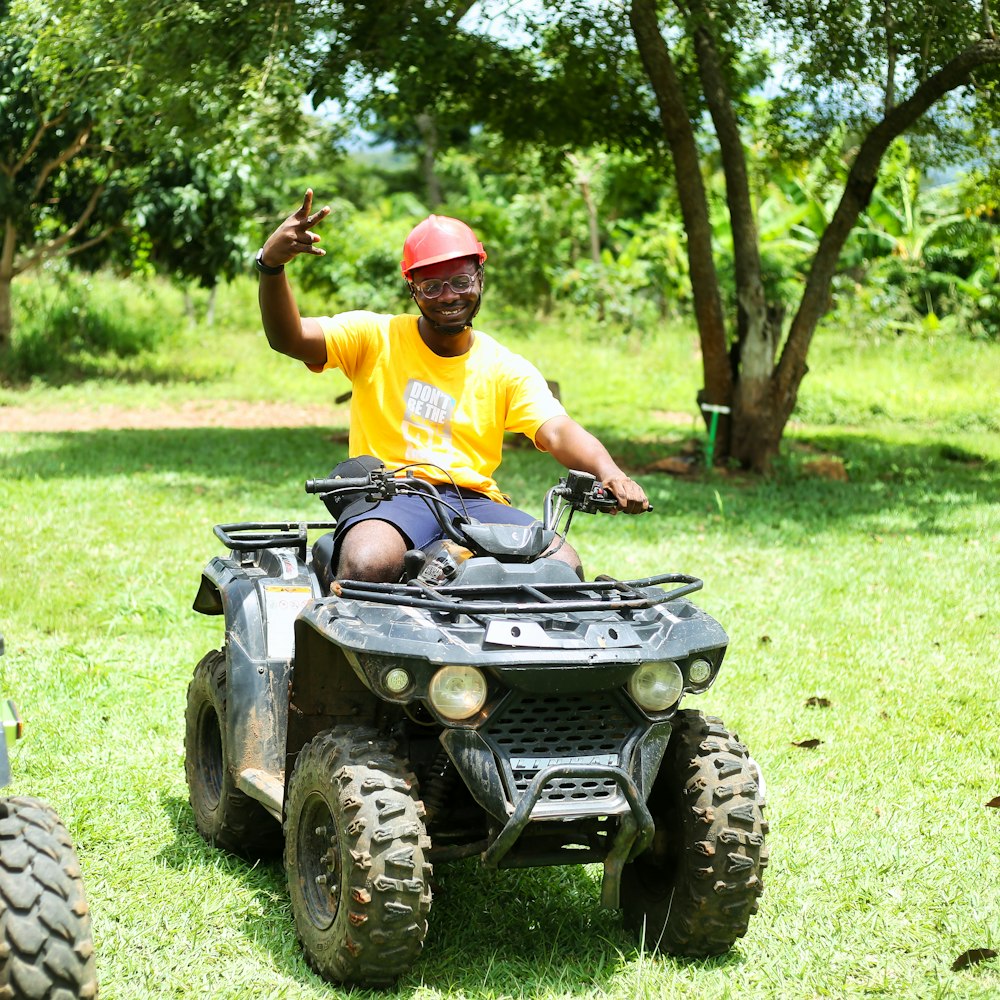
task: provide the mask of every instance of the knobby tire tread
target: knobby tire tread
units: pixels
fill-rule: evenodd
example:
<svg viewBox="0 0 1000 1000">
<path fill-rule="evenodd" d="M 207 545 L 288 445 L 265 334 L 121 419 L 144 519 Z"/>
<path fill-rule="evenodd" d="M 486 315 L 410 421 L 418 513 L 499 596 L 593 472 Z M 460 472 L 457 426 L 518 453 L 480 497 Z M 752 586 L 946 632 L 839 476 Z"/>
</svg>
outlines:
<svg viewBox="0 0 1000 1000">
<path fill-rule="evenodd" d="M 338 727 L 321 733 L 301 750 L 290 779 L 286 817 L 285 866 L 297 931 L 309 964 L 321 975 L 335 982 L 387 987 L 410 968 L 420 954 L 426 936 L 431 900 L 431 865 L 425 860 L 431 843 L 426 834 L 424 804 L 417 798 L 417 782 L 407 762 L 395 754 L 395 742 L 366 727 Z M 304 827 L 320 808 L 327 810 L 333 828 L 324 834 L 318 846 L 327 848 L 321 859 L 302 849 L 312 832 Z M 331 915 L 329 926 L 319 926 L 317 907 L 309 902 L 311 887 L 318 875 L 330 879 L 320 911 Z M 331 873 L 335 857 L 337 873 Z"/>
<path fill-rule="evenodd" d="M 652 847 L 624 868 L 621 899 L 627 925 L 643 937 L 648 948 L 697 958 L 722 954 L 746 933 L 751 916 L 757 912 L 768 855 L 765 838 L 768 829 L 754 766 L 744 745 L 719 720 L 696 711 L 680 711 L 649 802 L 658 829 Z"/>
<path fill-rule="evenodd" d="M 12 797 L 0 800 L 0 1000 L 47 1000 L 54 997 L 87 999 L 97 997 L 98 987 L 90 916 L 77 856 L 68 832 L 51 806 L 34 797 Z"/>
</svg>

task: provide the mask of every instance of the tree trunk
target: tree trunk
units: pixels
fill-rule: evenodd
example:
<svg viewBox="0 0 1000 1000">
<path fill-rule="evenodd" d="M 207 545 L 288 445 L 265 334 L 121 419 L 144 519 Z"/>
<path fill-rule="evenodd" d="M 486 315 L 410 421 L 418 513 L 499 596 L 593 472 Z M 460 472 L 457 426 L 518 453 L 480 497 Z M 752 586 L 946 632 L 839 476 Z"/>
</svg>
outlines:
<svg viewBox="0 0 1000 1000">
<path fill-rule="evenodd" d="M 16 239 L 16 230 L 11 220 L 7 218 L 4 225 L 3 241 L 0 245 L 0 352 L 10 347 L 13 325 L 11 299 L 11 285 L 14 274 L 13 264 Z"/>
<path fill-rule="evenodd" d="M 774 459 L 778 454 L 787 418 L 773 403 L 770 378 L 749 380 L 741 377 L 733 417 L 730 456 L 738 462 L 742 468 L 761 473 L 768 472 Z"/>
<path fill-rule="evenodd" d="M 214 328 L 215 320 L 217 298 L 218 284 L 216 283 L 211 286 L 208 292 L 208 296 L 206 308 L 205 324 L 208 329 Z"/>
<path fill-rule="evenodd" d="M 736 339 L 732 353 L 732 365 L 734 377 L 740 373 L 741 367 L 749 365 L 754 379 L 770 372 L 773 365 L 777 341 L 774 336 L 774 325 L 770 322 L 763 281 L 758 232 L 749 183 L 745 148 L 722 63 L 722 58 L 713 33 L 713 12 L 700 0 L 688 0 L 689 30 L 694 40 L 700 80 L 719 144 L 732 235 L 736 294 Z M 780 337 L 780 323 L 777 332 Z"/>
<path fill-rule="evenodd" d="M 726 329 L 713 254 L 707 198 L 701 173 L 700 157 L 683 90 L 669 50 L 659 29 L 655 0 L 632 0 L 629 17 L 638 50 L 656 98 L 665 135 L 671 151 L 685 231 L 695 314 L 700 338 L 705 386 L 701 396 L 705 402 L 727 405 L 731 402 L 733 382 L 728 350 Z"/>
<path fill-rule="evenodd" d="M 714 13 L 700 0 L 687 0 L 689 33 L 694 40 L 700 80 L 719 143 L 733 243 L 734 272 L 736 289 L 736 338 L 729 351 L 733 383 L 732 398 L 724 402 L 731 407 L 731 414 L 720 419 L 714 454 L 718 463 L 723 463 L 733 454 L 735 428 L 749 418 L 755 425 L 759 422 L 751 416 L 766 402 L 766 392 L 782 330 L 782 312 L 767 302 L 763 281 L 758 230 L 752 202 L 744 145 L 713 29 Z"/>
<path fill-rule="evenodd" d="M 601 268 L 601 250 L 598 212 L 592 189 L 593 167 L 589 166 L 583 157 L 570 153 L 566 158 L 574 170 L 574 181 L 580 189 L 587 215 L 590 258 L 600 276 L 598 280 L 598 320 L 603 322 L 605 318 L 605 304 L 607 297 L 607 280 Z"/>
<path fill-rule="evenodd" d="M 720 50 L 715 41 L 712 8 L 701 0 L 675 0 L 686 19 L 697 59 L 702 93 L 713 120 L 722 158 L 733 237 L 737 294 L 736 339 L 729 353 L 712 250 L 708 208 L 687 101 L 658 21 L 656 0 L 631 0 L 630 20 L 637 47 L 658 104 L 662 126 L 671 151 L 686 235 L 696 319 L 702 347 L 705 385 L 698 402 L 729 405 L 732 419 L 720 421 L 715 452 L 720 461 L 732 456 L 746 468 L 765 472 L 776 455 L 807 369 L 806 356 L 819 321 L 828 309 L 832 284 L 842 248 L 874 191 L 885 150 L 940 98 L 968 81 L 975 67 L 1000 62 L 1000 44 L 993 38 L 975 43 L 927 79 L 902 104 L 888 105 L 884 117 L 865 137 L 852 166 L 839 205 L 821 238 L 807 277 L 805 289 L 776 365 L 775 361 L 783 325 L 783 307 L 765 302 L 760 259 L 759 238 L 753 214 L 739 125 L 728 90 Z"/>
<path fill-rule="evenodd" d="M 443 201 L 442 191 L 440 181 L 436 172 L 437 136 L 436 122 L 430 113 L 425 112 L 417 115 L 415 121 L 421 140 L 423 151 L 421 158 L 421 167 L 429 205 L 432 209 L 436 209 Z"/>
<path fill-rule="evenodd" d="M 0 353 L 10 347 L 12 334 L 11 279 L 0 274 Z"/>
</svg>

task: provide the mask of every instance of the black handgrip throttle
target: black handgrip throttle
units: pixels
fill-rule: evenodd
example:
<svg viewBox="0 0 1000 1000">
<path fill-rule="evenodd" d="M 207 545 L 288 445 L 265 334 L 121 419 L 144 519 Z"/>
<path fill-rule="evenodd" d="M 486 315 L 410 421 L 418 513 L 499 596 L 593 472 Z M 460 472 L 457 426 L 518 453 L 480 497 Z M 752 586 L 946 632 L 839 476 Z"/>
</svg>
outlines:
<svg viewBox="0 0 1000 1000">
<path fill-rule="evenodd" d="M 593 510 L 598 511 L 610 511 L 618 508 L 618 501 L 611 490 L 597 482 L 591 489 L 588 499 Z M 651 512 L 653 509 L 653 505 L 647 503 L 646 512 Z"/>
<path fill-rule="evenodd" d="M 322 494 L 347 489 L 369 489 L 376 485 L 369 476 L 347 478 L 347 477 L 315 479 L 306 480 L 305 485 L 305 492 L 311 494 Z"/>
</svg>

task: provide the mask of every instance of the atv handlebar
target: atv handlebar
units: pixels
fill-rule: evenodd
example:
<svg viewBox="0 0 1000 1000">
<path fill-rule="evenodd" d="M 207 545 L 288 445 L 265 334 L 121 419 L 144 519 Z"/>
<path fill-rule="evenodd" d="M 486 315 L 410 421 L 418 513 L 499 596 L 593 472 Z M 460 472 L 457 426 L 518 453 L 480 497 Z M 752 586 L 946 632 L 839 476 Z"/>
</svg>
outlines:
<svg viewBox="0 0 1000 1000">
<path fill-rule="evenodd" d="M 365 500 L 372 502 L 391 498 L 399 493 L 422 496 L 428 504 L 445 535 L 462 546 L 466 541 L 446 512 L 450 509 L 457 520 L 468 522 L 468 516 L 440 496 L 434 483 L 418 478 L 408 471 L 402 476 L 398 475 L 403 469 L 389 470 L 382 466 L 371 471 L 366 477 L 341 477 L 307 480 L 305 484 L 305 492 L 313 494 L 327 495 L 353 492 L 363 494 Z"/>
<path fill-rule="evenodd" d="M 431 510 L 441 529 L 443 536 L 464 547 L 471 545 L 474 550 L 486 544 L 482 538 L 472 542 L 469 532 L 477 523 L 469 514 L 462 497 L 442 496 L 434 482 L 415 476 L 411 466 L 390 469 L 380 466 L 361 477 L 337 477 L 306 480 L 305 492 L 326 497 L 349 494 L 373 503 L 401 494 L 419 496 Z M 590 514 L 602 512 L 613 513 L 619 510 L 618 498 L 590 473 L 571 470 L 545 494 L 541 529 L 565 540 L 573 514 L 578 511 Z"/>
<path fill-rule="evenodd" d="M 365 490 L 369 500 L 387 499 L 401 492 L 413 492 L 436 493 L 433 483 L 412 476 L 398 477 L 395 472 L 381 467 L 362 477 L 343 477 L 312 479 L 305 481 L 305 492 L 309 494 L 325 494 L 359 490 Z M 572 470 L 549 492 L 549 496 L 562 498 L 574 509 L 586 513 L 610 512 L 618 509 L 618 501 L 614 494 L 588 473 Z M 649 504 L 648 511 L 654 509 Z"/>
<path fill-rule="evenodd" d="M 557 485 L 550 492 L 550 496 L 564 499 L 574 509 L 586 513 L 609 512 L 618 508 L 618 502 L 614 494 L 600 483 L 591 474 L 570 470 L 567 476 L 561 479 Z"/>
</svg>

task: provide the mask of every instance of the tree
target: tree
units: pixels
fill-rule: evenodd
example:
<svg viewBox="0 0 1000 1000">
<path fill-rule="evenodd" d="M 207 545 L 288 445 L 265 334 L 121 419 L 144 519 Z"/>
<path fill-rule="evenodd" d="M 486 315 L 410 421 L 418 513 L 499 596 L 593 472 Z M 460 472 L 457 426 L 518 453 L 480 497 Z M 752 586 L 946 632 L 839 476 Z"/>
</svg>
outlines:
<svg viewBox="0 0 1000 1000">
<path fill-rule="evenodd" d="M 596 143 L 665 154 L 664 166 L 676 186 L 686 237 L 694 313 L 701 341 L 704 381 L 701 401 L 731 408 L 731 419 L 723 421 L 716 455 L 760 471 L 769 467 L 794 408 L 813 336 L 827 308 L 842 249 L 874 190 L 886 152 L 903 133 L 922 135 L 941 157 L 969 150 L 968 137 L 951 124 L 966 125 L 973 115 L 996 126 L 999 44 L 988 0 L 631 0 L 629 4 L 544 0 L 535 6 L 428 2 L 391 5 L 341 4 L 333 62 L 317 70 L 319 88 L 348 66 L 371 73 L 380 94 L 365 105 L 371 113 L 427 111 L 438 121 L 477 123 L 518 143 L 534 143 L 556 155 Z M 752 98 L 770 78 L 777 91 L 769 103 L 768 142 L 774 153 L 809 154 L 835 123 L 848 138 L 846 179 L 809 259 L 803 260 L 804 281 L 798 302 L 783 302 L 768 291 L 758 216 L 750 128 L 759 125 L 759 103 Z M 719 247 L 713 235 L 711 197 L 704 168 L 714 150 L 724 176 L 735 290 L 730 312 L 721 289 Z M 376 30 L 387 15 L 394 19 L 391 32 Z"/>
<path fill-rule="evenodd" d="M 0 0 L 0 315 L 0 349 L 9 344 L 12 324 L 10 291 L 12 280 L 52 259 L 93 253 L 122 225 L 138 194 L 148 199 L 156 170 L 179 148 L 190 165 L 214 147 L 227 148 L 231 139 L 268 114 L 283 132 L 296 123 L 302 86 L 293 77 L 299 62 L 280 58 L 282 51 L 300 48 L 309 23 L 294 2 L 251 6 L 236 0 L 205 4 L 190 0 L 131 0 Z"/>
</svg>

